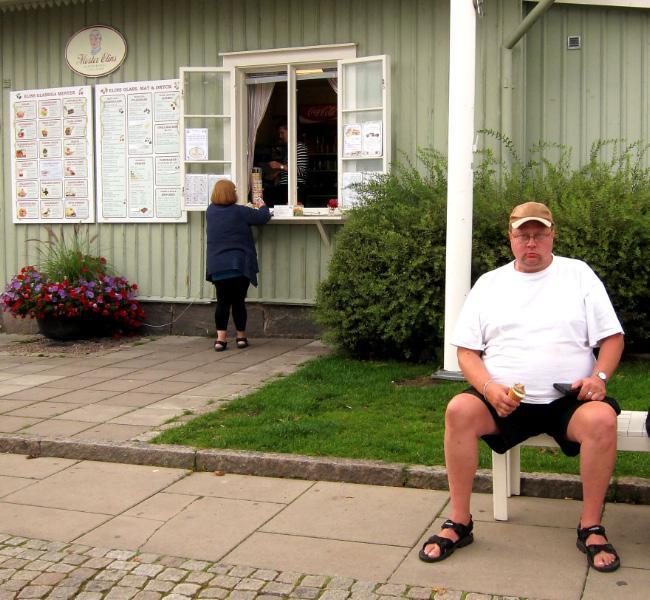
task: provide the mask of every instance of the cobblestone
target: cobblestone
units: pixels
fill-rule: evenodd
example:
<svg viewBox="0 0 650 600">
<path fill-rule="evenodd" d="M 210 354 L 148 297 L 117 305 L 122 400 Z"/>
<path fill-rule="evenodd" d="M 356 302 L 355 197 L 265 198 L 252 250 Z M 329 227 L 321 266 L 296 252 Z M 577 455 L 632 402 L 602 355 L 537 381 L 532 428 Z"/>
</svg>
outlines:
<svg viewBox="0 0 650 600">
<path fill-rule="evenodd" d="M 215 577 L 214 574 L 202 571 L 191 571 L 185 581 L 188 583 L 194 583 L 202 585 L 210 581 Z"/>
<path fill-rule="evenodd" d="M 328 589 L 320 596 L 320 600 L 346 600 L 350 596 L 350 592 L 346 590 L 338 589 L 334 589 L 330 590 Z"/>
<path fill-rule="evenodd" d="M 196 584 L 182 583 L 175 586 L 172 591 L 173 593 L 192 597 L 199 591 L 201 586 Z"/>
<path fill-rule="evenodd" d="M 417 587 L 411 587 L 407 593 L 407 597 L 416 600 L 428 600 L 431 598 L 432 590 L 427 588 Z"/>
<path fill-rule="evenodd" d="M 306 575 L 301 582 L 301 586 L 321 588 L 327 583 L 328 579 L 327 577 L 323 576 Z"/>
<path fill-rule="evenodd" d="M 229 573 L 232 577 L 238 577 L 242 578 L 247 577 L 253 573 L 255 569 L 250 567 L 244 566 L 234 566 Z"/>
<path fill-rule="evenodd" d="M 201 591 L 198 597 L 204 599 L 219 600 L 223 600 L 228 596 L 229 592 L 221 588 L 211 587 Z"/>
<path fill-rule="evenodd" d="M 138 554 L 132 551 L 90 547 L 82 544 L 68 544 L 0 535 L 0 600 L 72 600 L 278 600 L 282 599 L 309 600 L 461 600 L 463 592 L 369 581 L 356 580 L 348 577 L 319 575 L 227 564 L 149 553 Z M 473 593 L 466 596 L 467 600 L 490 600 L 490 596 Z"/>
</svg>

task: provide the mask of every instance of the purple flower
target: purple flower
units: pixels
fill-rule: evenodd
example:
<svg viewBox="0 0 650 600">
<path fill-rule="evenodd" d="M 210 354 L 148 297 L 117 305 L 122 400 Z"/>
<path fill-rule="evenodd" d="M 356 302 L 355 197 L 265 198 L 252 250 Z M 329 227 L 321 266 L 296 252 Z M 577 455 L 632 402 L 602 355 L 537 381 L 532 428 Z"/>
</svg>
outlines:
<svg viewBox="0 0 650 600">
<path fill-rule="evenodd" d="M 86 290 L 86 297 L 89 298 L 94 298 L 94 293 L 92 291 L 88 290 L 87 292 Z"/>
</svg>

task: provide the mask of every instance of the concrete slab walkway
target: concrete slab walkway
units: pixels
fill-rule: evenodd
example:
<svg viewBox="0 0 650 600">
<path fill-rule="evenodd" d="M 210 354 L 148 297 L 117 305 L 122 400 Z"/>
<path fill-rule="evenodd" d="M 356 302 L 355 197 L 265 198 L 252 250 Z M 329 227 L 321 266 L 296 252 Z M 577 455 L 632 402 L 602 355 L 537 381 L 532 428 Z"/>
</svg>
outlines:
<svg viewBox="0 0 650 600">
<path fill-rule="evenodd" d="M 56 356 L 11 356 L 10 349 L 17 342 L 31 337 L 0 335 L 0 433 L 19 433 L 27 436 L 103 441 L 149 441 L 171 419 L 188 418 L 214 408 L 238 395 L 248 393 L 272 378 L 293 372 L 304 361 L 328 352 L 321 342 L 301 339 L 254 339 L 249 348 L 215 353 L 210 339 L 203 337 L 168 336 L 131 344 L 93 356 L 74 357 Z"/>
<path fill-rule="evenodd" d="M 187 470 L 41 457 L 34 459 L 16 455 L 0 455 L 0 594 L 2 598 L 170 598 L 226 598 L 248 600 L 286 597 L 327 600 L 462 599 L 512 598 L 559 600 L 644 599 L 650 586 L 650 507 L 607 504 L 604 521 L 621 555 L 624 566 L 614 574 L 600 574 L 586 568 L 585 557 L 575 547 L 575 528 L 580 508 L 578 501 L 535 498 L 513 498 L 511 522 L 498 524 L 492 521 L 490 495 L 476 494 L 473 506 L 476 541 L 442 563 L 421 563 L 416 556 L 423 539 L 442 522 L 448 507 L 448 492 L 404 488 L 194 472 Z"/>
<path fill-rule="evenodd" d="M 599 574 L 587 568 L 585 556 L 575 548 L 575 528 L 580 508 L 578 501 L 513 497 L 509 523 L 494 523 L 490 495 L 476 494 L 473 501 L 476 541 L 440 564 L 424 564 L 416 557 L 423 540 L 438 529 L 449 508 L 447 491 L 295 479 L 283 479 L 77 459 L 0 454 L 0 598 L 159 599 L 214 598 L 234 600 L 271 600 L 286 597 L 308 600 L 389 600 L 397 597 L 415 600 L 475 600 L 513 598 L 560 600 L 640 599 L 650 590 L 650 507 L 607 503 L 603 521 L 622 558 L 623 567 L 614 574 Z M 169 419 L 209 410 L 327 350 L 311 340 L 255 340 L 251 348 L 215 354 L 206 338 L 162 338 L 95 357 L 71 358 L 11 356 L 2 349 L 16 338 L 0 335 L 0 435 L 18 435 L 27 439 L 56 438 L 98 441 L 148 440 Z"/>
</svg>

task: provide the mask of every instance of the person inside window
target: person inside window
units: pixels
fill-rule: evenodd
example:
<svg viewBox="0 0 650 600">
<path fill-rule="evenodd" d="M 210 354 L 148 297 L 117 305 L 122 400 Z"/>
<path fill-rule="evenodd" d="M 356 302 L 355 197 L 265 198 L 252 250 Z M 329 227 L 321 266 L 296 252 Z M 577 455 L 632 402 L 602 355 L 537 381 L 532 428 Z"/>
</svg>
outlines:
<svg viewBox="0 0 650 600">
<path fill-rule="evenodd" d="M 288 128 L 287 123 L 284 119 L 277 126 L 278 145 L 274 152 L 274 158 L 268 164 L 274 184 L 267 189 L 267 199 L 270 206 L 288 204 Z M 297 201 L 304 205 L 304 201 L 309 163 L 309 157 L 306 145 L 302 141 L 297 141 Z"/>
</svg>

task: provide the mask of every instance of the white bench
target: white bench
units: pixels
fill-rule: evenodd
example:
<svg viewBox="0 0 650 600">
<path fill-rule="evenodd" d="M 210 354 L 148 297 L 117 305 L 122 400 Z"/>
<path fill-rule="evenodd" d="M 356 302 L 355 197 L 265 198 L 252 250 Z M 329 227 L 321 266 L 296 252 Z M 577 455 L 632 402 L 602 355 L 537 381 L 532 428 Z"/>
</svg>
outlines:
<svg viewBox="0 0 650 600">
<path fill-rule="evenodd" d="M 520 495 L 520 444 L 504 454 L 492 453 L 493 512 L 495 520 L 508 521 L 508 498 L 512 495 Z M 645 430 L 646 411 L 624 411 L 618 417 L 617 450 L 622 451 L 633 451 L 650 452 L 650 438 Z M 529 446 L 548 447 L 558 447 L 555 441 L 549 435 L 541 435 L 527 440 L 522 444 Z"/>
</svg>

